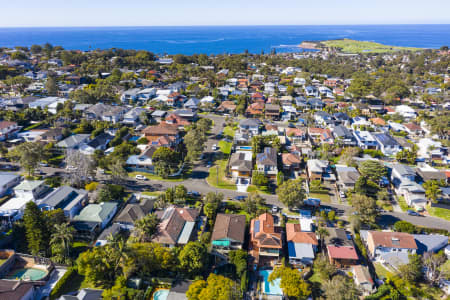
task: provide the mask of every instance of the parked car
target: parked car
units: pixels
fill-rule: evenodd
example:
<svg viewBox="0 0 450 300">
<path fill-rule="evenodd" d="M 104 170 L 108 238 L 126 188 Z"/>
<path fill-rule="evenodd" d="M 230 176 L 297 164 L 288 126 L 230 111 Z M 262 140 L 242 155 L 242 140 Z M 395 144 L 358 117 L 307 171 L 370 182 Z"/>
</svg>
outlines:
<svg viewBox="0 0 450 300">
<path fill-rule="evenodd" d="M 213 152 L 214 151 L 218 149 L 217 144 L 213 144 L 212 147 Z"/>
<path fill-rule="evenodd" d="M 417 212 L 412 210 L 408 210 L 407 213 L 408 215 L 415 216 L 419 216 L 421 215 Z"/>
<path fill-rule="evenodd" d="M 66 170 L 70 171 L 74 171 L 77 170 L 77 167 L 69 165 L 66 167 Z"/>
<path fill-rule="evenodd" d="M 207 166 L 208 168 L 212 167 L 212 162 L 210 161 L 208 161 Z"/>
<path fill-rule="evenodd" d="M 272 208 L 271 212 L 272 210 L 272 213 L 276 214 L 274 213 L 278 213 L 279 209 L 278 207 L 274 205 Z"/>
<path fill-rule="evenodd" d="M 40 161 L 39 166 L 44 167 L 48 167 L 48 164 L 43 162 L 41 162 Z"/>
<path fill-rule="evenodd" d="M 236 196 L 234 199 L 238 201 L 242 201 L 246 199 L 246 196 L 245 196 L 239 195 L 241 196 Z"/>
<path fill-rule="evenodd" d="M 19 166 L 11 165 L 0 165 L 0 170 L 7 171 L 18 171 L 20 169 Z"/>
<path fill-rule="evenodd" d="M 144 182 L 147 178 L 145 176 L 138 174 L 134 177 L 138 180 L 143 180 Z"/>
<path fill-rule="evenodd" d="M 340 198 L 344 198 L 342 199 L 346 198 L 346 195 L 344 191 L 341 191 L 339 192 Z"/>
<path fill-rule="evenodd" d="M 199 192 L 195 191 L 190 191 L 186 194 L 189 196 L 194 197 L 200 197 L 201 195 Z"/>
</svg>

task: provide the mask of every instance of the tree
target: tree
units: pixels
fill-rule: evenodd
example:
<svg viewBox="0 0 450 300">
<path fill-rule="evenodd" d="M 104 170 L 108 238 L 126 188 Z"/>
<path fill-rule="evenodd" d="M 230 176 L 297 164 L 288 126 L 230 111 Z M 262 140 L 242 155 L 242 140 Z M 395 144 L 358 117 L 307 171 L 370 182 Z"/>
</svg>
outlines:
<svg viewBox="0 0 450 300">
<path fill-rule="evenodd" d="M 49 232 L 46 225 L 46 221 L 42 212 L 34 202 L 30 201 L 26 205 L 23 218 L 25 226 L 27 240 L 29 249 L 33 255 L 45 255 L 48 251 Z"/>
<path fill-rule="evenodd" d="M 188 300 L 235 300 L 240 298 L 236 290 L 235 283 L 230 279 L 223 276 L 212 273 L 208 277 L 207 281 L 201 280 L 197 280 L 192 283 L 189 288 L 186 294 Z"/>
<path fill-rule="evenodd" d="M 346 149 L 345 147 L 341 154 L 340 159 L 341 162 L 349 166 L 353 166 L 355 165 L 355 161 L 354 159 L 355 157 L 359 157 L 363 151 L 361 148 L 355 147 L 347 147 Z"/>
<path fill-rule="evenodd" d="M 196 275 L 201 274 L 204 269 L 205 269 L 207 261 L 207 249 L 205 245 L 199 242 L 188 242 L 183 248 L 180 252 L 179 257 L 180 267 L 187 275 L 192 277 Z"/>
<path fill-rule="evenodd" d="M 399 266 L 398 271 L 398 275 L 405 280 L 411 283 L 417 282 L 421 277 L 422 276 L 422 272 L 423 264 L 421 258 L 418 254 L 408 254 L 409 262 L 406 264 Z"/>
<path fill-rule="evenodd" d="M 156 215 L 152 213 L 147 215 L 142 218 L 135 221 L 133 229 L 131 235 L 131 240 L 134 242 L 142 243 L 151 241 L 152 236 L 157 232 L 157 228 L 160 221 Z"/>
<path fill-rule="evenodd" d="M 303 179 L 299 178 L 295 180 L 289 180 L 285 181 L 282 185 L 277 188 L 276 192 L 278 196 L 280 201 L 284 204 L 290 209 L 301 206 L 305 198 L 305 192 L 303 188 Z"/>
<path fill-rule="evenodd" d="M 423 185 L 423 186 L 425 189 L 425 193 L 428 199 L 432 201 L 432 202 L 436 202 L 438 197 L 441 193 L 441 190 L 439 185 L 437 181 L 433 180 L 429 180 L 431 181 L 426 181 Z"/>
<path fill-rule="evenodd" d="M 361 294 L 357 287 L 353 281 L 353 280 L 343 275 L 336 275 L 331 279 L 323 283 L 322 288 L 324 292 L 327 299 L 346 300 L 357 300 Z"/>
<path fill-rule="evenodd" d="M 319 237 L 320 242 L 322 250 L 323 251 L 325 250 L 324 239 L 325 237 L 329 236 L 329 232 L 323 227 L 319 227 L 316 231 L 316 233 Z"/>
<path fill-rule="evenodd" d="M 360 72 L 354 74 L 350 85 L 348 89 L 346 90 L 355 98 L 360 98 L 368 95 L 371 91 L 372 87 L 372 83 L 371 79 L 367 73 Z"/>
<path fill-rule="evenodd" d="M 47 94 L 52 96 L 57 95 L 58 89 L 56 79 L 54 76 L 48 76 L 47 80 L 46 85 Z"/>
<path fill-rule="evenodd" d="M 246 251 L 241 249 L 239 250 L 233 250 L 229 252 L 229 259 L 230 263 L 234 265 L 236 270 L 236 277 L 241 278 L 243 274 L 247 269 L 247 261 L 248 255 Z"/>
<path fill-rule="evenodd" d="M 269 282 L 273 282 L 275 279 L 280 278 L 280 286 L 286 296 L 295 298 L 296 299 L 306 299 L 311 294 L 311 290 L 309 284 L 304 281 L 301 274 L 299 270 L 284 266 L 277 266 L 273 271 L 268 277 Z"/>
<path fill-rule="evenodd" d="M 56 224 L 54 226 L 55 230 L 51 237 L 50 243 L 53 255 L 52 259 L 60 263 L 66 263 L 70 256 L 70 252 L 72 244 L 73 239 L 74 229 L 66 223 Z"/>
<path fill-rule="evenodd" d="M 362 162 L 360 166 L 359 167 L 359 173 L 360 171 L 362 177 L 365 177 L 373 182 L 378 183 L 381 178 L 382 177 L 387 175 L 387 173 L 386 169 L 382 164 L 377 161 L 373 160 L 367 160 L 363 162 Z"/>
<path fill-rule="evenodd" d="M 196 160 L 199 156 L 202 151 L 203 151 L 204 145 L 207 139 L 206 134 L 202 129 L 196 128 L 191 128 L 184 137 L 184 143 L 186 147 L 187 151 L 186 159 L 189 160 Z"/>
<path fill-rule="evenodd" d="M 186 201 L 187 197 L 187 188 L 183 185 L 177 185 L 175 188 L 175 196 L 176 202 L 183 203 Z"/>
<path fill-rule="evenodd" d="M 282 171 L 279 171 L 277 174 L 277 186 L 280 186 L 284 181 L 284 175 Z"/>
<path fill-rule="evenodd" d="M 414 150 L 416 149 L 410 150 L 406 148 L 401 151 L 397 152 L 396 157 L 397 160 L 401 162 L 406 162 L 410 164 L 414 164 L 416 160 L 417 156 L 417 151 Z"/>
<path fill-rule="evenodd" d="M 325 254 L 321 253 L 322 254 L 319 254 L 314 262 L 313 267 L 314 273 L 319 275 L 321 277 L 322 281 L 328 280 L 335 274 L 337 270 L 335 266 L 329 262 L 328 258 Z"/>
<path fill-rule="evenodd" d="M 416 228 L 412 223 L 405 221 L 398 221 L 394 223 L 394 231 L 410 233 L 410 234 L 415 233 L 416 229 Z"/>
<path fill-rule="evenodd" d="M 252 183 L 258 187 L 265 186 L 269 185 L 268 184 L 268 178 L 262 172 L 254 171 L 252 175 Z"/>
<path fill-rule="evenodd" d="M 93 159 L 89 156 L 84 154 L 77 150 L 66 150 L 66 156 L 65 160 L 67 165 L 73 167 L 73 168 L 68 175 L 68 177 L 70 184 L 76 186 L 81 187 L 85 181 L 88 181 L 94 173 L 94 169 L 95 167 Z"/>
<path fill-rule="evenodd" d="M 377 184 L 363 176 L 360 176 L 356 181 L 354 189 L 355 193 L 363 195 L 367 195 L 371 197 L 375 197 L 379 189 L 379 187 Z"/>
<path fill-rule="evenodd" d="M 164 147 L 159 147 L 153 154 L 152 159 L 155 171 L 160 177 L 167 178 L 171 174 L 175 172 L 178 166 L 179 162 L 178 154 L 170 148 Z"/>
<path fill-rule="evenodd" d="M 355 212 L 359 217 L 362 223 L 367 224 L 374 224 L 377 216 L 378 216 L 378 212 L 376 202 L 376 200 L 370 197 L 363 195 L 357 194 L 353 194 L 351 199 L 353 208 Z"/>
<path fill-rule="evenodd" d="M 23 168 L 27 171 L 29 176 L 31 176 L 41 160 L 45 157 L 44 153 L 44 149 L 41 143 L 35 142 L 26 142 L 17 146 L 11 150 L 8 154 L 9 157 L 18 161 Z"/>
<path fill-rule="evenodd" d="M 125 162 L 119 158 L 113 161 L 109 167 L 110 172 L 111 170 L 111 175 L 113 183 L 118 184 L 120 184 L 124 182 L 124 181 L 128 176 L 127 172 L 124 167 L 125 166 Z"/>
<path fill-rule="evenodd" d="M 254 216 L 257 214 L 259 207 L 264 206 L 265 202 L 264 198 L 260 196 L 257 192 L 251 192 L 253 193 L 249 193 L 247 198 L 246 198 L 242 204 L 243 209 L 249 214 L 252 216 Z"/>
<path fill-rule="evenodd" d="M 423 257 L 424 261 L 424 266 L 426 269 L 426 276 L 429 281 L 435 286 L 439 284 L 442 279 L 448 280 L 450 277 L 450 263 L 446 262 L 447 260 L 444 252 L 441 251 L 437 253 L 433 253 L 429 252 L 425 253 Z"/>
</svg>

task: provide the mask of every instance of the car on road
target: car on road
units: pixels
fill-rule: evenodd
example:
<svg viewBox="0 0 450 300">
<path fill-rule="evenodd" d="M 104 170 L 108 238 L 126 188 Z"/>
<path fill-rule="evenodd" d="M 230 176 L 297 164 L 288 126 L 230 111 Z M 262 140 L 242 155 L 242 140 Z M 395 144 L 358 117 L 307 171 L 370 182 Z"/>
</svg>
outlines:
<svg viewBox="0 0 450 300">
<path fill-rule="evenodd" d="M 274 205 L 271 210 L 273 214 L 274 212 L 274 214 L 277 213 L 278 213 L 279 209 L 278 207 Z"/>
<path fill-rule="evenodd" d="M 69 165 L 66 167 L 66 170 L 70 171 L 74 171 L 77 170 L 77 167 Z"/>
<path fill-rule="evenodd" d="M 40 161 L 39 166 L 44 167 L 48 167 L 48 164 L 43 162 L 41 162 Z"/>
<path fill-rule="evenodd" d="M 234 200 L 241 201 L 245 200 L 247 197 L 242 195 L 234 197 Z"/>
<path fill-rule="evenodd" d="M 210 161 L 208 161 L 207 166 L 208 168 L 212 167 L 212 162 Z"/>
<path fill-rule="evenodd" d="M 346 197 L 346 195 L 344 191 L 340 191 L 339 193 L 340 197 L 341 198 L 345 199 Z"/>
<path fill-rule="evenodd" d="M 217 144 L 213 144 L 212 147 L 213 152 L 214 151 L 218 149 Z"/>
<path fill-rule="evenodd" d="M 195 191 L 190 191 L 186 194 L 189 196 L 194 197 L 200 197 L 201 195 L 199 192 Z"/>
<path fill-rule="evenodd" d="M 138 174 L 135 176 L 136 180 L 141 180 L 145 181 L 147 178 L 145 176 Z"/>
<path fill-rule="evenodd" d="M 412 210 L 408 210 L 407 213 L 408 215 L 413 216 L 419 216 L 421 215 L 417 212 Z"/>
<path fill-rule="evenodd" d="M 7 165 L 0 165 L 0 170 L 7 171 L 18 171 L 20 168 L 18 166 L 14 165 L 10 165 L 6 164 Z"/>
</svg>

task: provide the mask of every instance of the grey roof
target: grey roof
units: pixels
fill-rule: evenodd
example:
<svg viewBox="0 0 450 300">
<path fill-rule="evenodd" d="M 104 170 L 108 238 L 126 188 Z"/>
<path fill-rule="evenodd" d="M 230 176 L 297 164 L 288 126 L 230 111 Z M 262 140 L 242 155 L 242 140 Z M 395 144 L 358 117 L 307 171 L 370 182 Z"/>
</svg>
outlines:
<svg viewBox="0 0 450 300">
<path fill-rule="evenodd" d="M 392 137 L 388 134 L 380 133 L 376 134 L 373 134 L 374 138 L 376 139 L 378 143 L 382 144 L 384 146 L 393 147 L 400 146 L 398 142 Z"/>
<path fill-rule="evenodd" d="M 196 98 L 193 98 L 189 99 L 189 100 L 185 102 L 184 106 L 187 107 L 197 107 L 200 102 L 200 100 Z"/>
<path fill-rule="evenodd" d="M 66 139 L 65 139 L 57 143 L 57 146 L 63 148 L 72 148 L 78 145 L 83 141 L 88 138 L 89 138 L 90 135 L 88 134 L 78 134 L 67 137 Z"/>
<path fill-rule="evenodd" d="M 131 224 L 140 219 L 152 211 L 154 204 L 155 200 L 153 199 L 143 199 L 140 204 L 127 204 L 115 220 L 116 222 L 123 223 L 129 223 Z"/>
<path fill-rule="evenodd" d="M 263 124 L 262 123 L 259 119 L 255 119 L 249 118 L 251 119 L 245 119 L 241 120 L 239 125 L 241 126 L 258 127 Z"/>
<path fill-rule="evenodd" d="M 349 129 L 344 126 L 340 125 L 339 125 L 334 128 L 333 133 L 336 136 L 334 137 L 338 137 L 348 139 L 353 139 L 353 135 L 350 131 Z"/>
<path fill-rule="evenodd" d="M 92 147 L 95 148 L 105 145 L 111 141 L 114 137 L 107 133 L 101 133 L 101 134 L 97 136 L 89 142 L 87 144 Z"/>
<path fill-rule="evenodd" d="M 110 235 L 114 236 L 118 233 L 120 232 L 121 228 L 119 224 L 115 223 L 105 229 L 99 236 L 97 239 L 98 240 L 108 240 L 108 239 Z"/>
<path fill-rule="evenodd" d="M 31 191 L 37 187 L 44 183 L 44 181 L 40 180 L 35 180 L 29 181 L 31 180 L 25 180 L 15 187 L 14 190 L 20 190 Z"/>
<path fill-rule="evenodd" d="M 153 117 L 164 117 L 167 113 L 167 111 L 158 110 L 154 111 L 151 115 Z"/>
<path fill-rule="evenodd" d="M 300 243 L 288 242 L 288 247 L 289 257 L 292 258 L 297 258 L 301 259 L 304 258 L 309 258 L 314 259 L 315 256 L 312 244 Z"/>
<path fill-rule="evenodd" d="M 87 191 L 75 189 L 69 186 L 61 186 L 53 191 L 44 198 L 40 203 L 43 204 L 53 207 L 57 207 L 61 204 L 63 205 L 71 202 L 76 199 L 80 199 L 84 197 L 87 193 Z"/>
<path fill-rule="evenodd" d="M 77 296 L 68 295 L 64 295 L 59 298 L 59 300 L 98 300 L 102 299 L 102 296 L 103 290 L 85 288 L 79 291 Z"/>
<path fill-rule="evenodd" d="M 442 235 L 433 234 L 429 235 L 425 234 L 413 234 L 414 237 L 416 241 L 418 248 L 417 252 L 420 254 L 427 252 L 437 252 L 447 246 L 449 240 L 448 236 Z"/>
<path fill-rule="evenodd" d="M 239 172 L 240 171 L 244 171 L 249 172 L 252 170 L 252 162 L 248 160 L 245 160 L 245 153 L 238 152 L 234 152 L 236 153 L 233 153 L 230 159 L 230 165 L 238 167 Z"/>
<path fill-rule="evenodd" d="M 0 175 L 0 186 L 2 186 L 14 180 L 18 177 L 21 177 L 18 175 L 13 173 L 1 172 Z"/>
<path fill-rule="evenodd" d="M 409 260 L 408 253 L 400 252 L 389 252 L 381 255 L 381 258 L 388 264 L 396 269 L 400 266 L 406 264 L 408 264 Z"/>
<path fill-rule="evenodd" d="M 264 165 L 272 165 L 277 166 L 277 153 L 275 149 L 271 147 L 265 147 L 263 153 L 258 153 L 256 158 L 257 164 Z"/>
<path fill-rule="evenodd" d="M 416 172 L 410 167 L 406 165 L 402 164 L 394 164 L 392 167 L 392 169 L 396 171 L 400 176 L 408 176 L 412 175 L 415 176 Z"/>
</svg>

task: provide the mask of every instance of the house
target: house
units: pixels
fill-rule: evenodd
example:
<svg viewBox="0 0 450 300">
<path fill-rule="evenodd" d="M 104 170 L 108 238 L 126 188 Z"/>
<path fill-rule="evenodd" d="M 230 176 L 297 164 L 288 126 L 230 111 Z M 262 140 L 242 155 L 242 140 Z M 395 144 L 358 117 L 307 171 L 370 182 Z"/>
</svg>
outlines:
<svg viewBox="0 0 450 300">
<path fill-rule="evenodd" d="M 283 169 L 291 172 L 294 171 L 299 171 L 300 169 L 300 165 L 302 161 L 299 157 L 299 156 L 293 153 L 282 153 L 282 159 Z"/>
<path fill-rule="evenodd" d="M 13 138 L 17 132 L 21 129 L 16 122 L 6 121 L 0 121 L 0 141 L 4 141 L 8 139 Z"/>
<path fill-rule="evenodd" d="M 386 133 L 376 133 L 372 135 L 377 142 L 380 150 L 384 155 L 389 156 L 395 155 L 402 150 L 401 146 L 393 137 Z"/>
<path fill-rule="evenodd" d="M 102 296 L 103 290 L 87 288 L 83 288 L 75 295 L 77 296 L 71 295 L 63 295 L 57 300 L 101 300 Z"/>
<path fill-rule="evenodd" d="M 250 178 L 251 176 L 253 167 L 252 162 L 252 152 L 250 151 L 236 151 L 236 152 L 232 154 L 230 160 L 229 167 L 231 174 L 234 179 L 241 178 Z"/>
<path fill-rule="evenodd" d="M 326 126 L 331 124 L 333 123 L 333 119 L 331 115 L 328 113 L 324 111 L 318 111 L 314 113 L 314 117 L 315 121 L 318 125 Z"/>
<path fill-rule="evenodd" d="M 162 123 L 160 123 L 162 124 L 149 126 L 142 131 L 144 135 L 147 139 L 149 142 L 153 142 L 157 140 L 158 138 L 163 137 L 172 137 L 175 139 L 175 143 L 178 143 L 180 140 L 180 133 L 177 125 Z"/>
<path fill-rule="evenodd" d="M 120 97 L 120 99 L 123 103 L 128 104 L 133 103 L 131 102 L 136 102 L 138 97 L 138 94 L 140 90 L 139 88 L 135 88 L 131 89 L 124 91 Z"/>
<path fill-rule="evenodd" d="M 236 105 L 233 101 L 223 101 L 216 110 L 218 112 L 224 113 L 227 114 L 234 114 L 235 111 L 237 106 Z"/>
<path fill-rule="evenodd" d="M 266 119 L 278 120 L 280 115 L 280 107 L 279 105 L 271 104 L 266 104 L 265 107 L 265 115 Z"/>
<path fill-rule="evenodd" d="M 285 131 L 285 133 L 289 141 L 294 144 L 301 143 L 306 139 L 306 133 L 304 130 L 297 128 L 287 128 Z"/>
<path fill-rule="evenodd" d="M 415 181 L 416 173 L 412 168 L 406 165 L 402 164 L 393 164 L 392 166 L 391 177 L 391 181 L 396 189 L 398 189 L 401 184 L 404 183 L 411 181 Z"/>
<path fill-rule="evenodd" d="M 419 184 L 415 182 L 411 181 L 403 181 L 400 185 L 396 190 L 398 194 L 403 196 L 408 206 L 414 207 L 417 209 L 424 209 L 427 203 L 427 201 L 425 193 L 425 189 Z"/>
<path fill-rule="evenodd" d="M 79 146 L 80 152 L 86 155 L 93 155 L 96 150 L 102 150 L 102 151 L 106 150 L 108 143 L 115 137 L 109 134 L 110 133 L 103 132 L 86 143 Z"/>
<path fill-rule="evenodd" d="M 88 199 L 88 195 L 87 191 L 73 188 L 69 186 L 62 186 L 57 188 L 42 199 L 37 201 L 38 207 L 43 211 L 48 211 L 58 209 L 62 209 L 64 213 L 69 219 L 73 219 L 78 213 L 81 209 L 83 203 L 87 203 Z"/>
<path fill-rule="evenodd" d="M 49 143 L 51 142 L 52 143 L 62 140 L 63 136 L 62 131 L 63 133 L 62 128 L 51 128 L 44 133 L 40 135 L 40 141 L 46 142 Z"/>
<path fill-rule="evenodd" d="M 371 112 L 382 114 L 385 110 L 384 106 L 384 102 L 382 100 L 378 99 L 369 99 L 368 102 L 368 107 Z"/>
<path fill-rule="evenodd" d="M 167 111 L 157 110 L 155 110 L 151 115 L 152 117 L 155 121 L 160 122 L 164 119 L 167 114 Z"/>
<path fill-rule="evenodd" d="M 74 134 L 76 135 L 72 135 L 61 141 L 56 144 L 57 147 L 69 150 L 73 150 L 78 149 L 84 144 L 88 143 L 90 136 L 89 134 Z"/>
<path fill-rule="evenodd" d="M 423 136 L 424 132 L 425 133 L 421 126 L 415 123 L 408 123 L 404 124 L 405 129 L 410 135 L 418 137 Z"/>
<path fill-rule="evenodd" d="M 263 114 L 264 107 L 265 107 L 263 103 L 259 102 L 256 102 L 249 105 L 246 110 L 246 115 L 249 117 L 262 117 L 264 113 Z"/>
<path fill-rule="evenodd" d="M 245 215 L 225 214 L 219 213 L 217 215 L 214 227 L 211 238 L 213 250 L 223 253 L 228 253 L 228 251 L 242 249 L 245 238 L 246 219 Z"/>
<path fill-rule="evenodd" d="M 325 172 L 326 174 L 329 166 L 329 162 L 324 160 L 313 159 L 309 159 L 307 162 L 307 168 L 309 180 L 322 180 L 324 176 Z"/>
<path fill-rule="evenodd" d="M 122 229 L 130 230 L 134 228 L 135 222 L 141 219 L 147 215 L 152 212 L 155 203 L 155 199 L 146 198 L 142 198 L 140 202 L 127 204 L 124 208 L 115 219 L 114 221 L 117 225 L 118 223 Z"/>
<path fill-rule="evenodd" d="M 318 98 L 310 98 L 308 99 L 307 99 L 306 103 L 310 109 L 319 110 L 324 109 L 322 108 L 326 105 L 322 102 L 322 100 Z"/>
<path fill-rule="evenodd" d="M 354 136 L 350 130 L 344 126 L 343 125 L 339 125 L 335 127 L 334 126 L 333 133 L 335 140 L 335 142 L 342 145 L 343 146 L 352 146 L 350 147 L 356 146 L 356 140 Z"/>
<path fill-rule="evenodd" d="M 313 86 L 306 86 L 304 89 L 307 96 L 312 97 L 319 97 L 319 89 L 318 91 L 317 87 Z"/>
<path fill-rule="evenodd" d="M 353 167 L 350 167 L 342 165 L 335 165 L 336 172 L 337 174 L 338 184 L 341 188 L 342 189 L 346 191 L 354 188 L 357 180 L 359 179 L 360 175 L 357 169 Z"/>
<path fill-rule="evenodd" d="M 316 144 L 323 144 L 325 143 L 332 144 L 334 143 L 334 139 L 330 129 L 326 128 L 317 128 L 311 127 L 309 128 L 308 129 L 308 134 L 312 142 Z"/>
<path fill-rule="evenodd" d="M 370 258 L 378 260 L 379 259 L 383 259 L 383 256 L 390 253 L 394 253 L 415 254 L 418 248 L 413 235 L 409 234 L 410 233 L 397 232 L 367 231 L 367 247 L 369 254 Z"/>
<path fill-rule="evenodd" d="M 184 103 L 183 107 L 187 109 L 197 110 L 200 102 L 200 100 L 196 98 L 190 98 L 189 100 Z"/>
<path fill-rule="evenodd" d="M 436 234 L 413 234 L 413 236 L 416 242 L 417 247 L 417 251 L 416 252 L 421 255 L 427 252 L 429 252 L 436 253 L 445 248 L 449 244 L 449 240 L 448 236 Z"/>
<path fill-rule="evenodd" d="M 17 300 L 33 300 L 37 295 L 38 288 L 36 287 L 36 283 L 31 281 L 20 281 L 14 280 L 0 279 L 0 299 Z"/>
<path fill-rule="evenodd" d="M 286 226 L 286 238 L 288 245 L 289 263 L 292 265 L 312 265 L 316 253 L 318 248 L 318 242 L 315 233 L 311 232 L 307 232 L 301 231 L 301 224 L 287 223 Z"/>
<path fill-rule="evenodd" d="M 69 99 L 64 98 L 54 97 L 48 97 L 44 98 L 41 98 L 30 103 L 29 104 L 29 108 L 34 108 L 34 109 L 38 108 L 43 109 L 43 110 L 47 108 L 50 113 L 55 114 L 57 113 L 57 110 L 58 104 L 63 104 Z"/>
<path fill-rule="evenodd" d="M 15 187 L 14 188 L 14 193 L 16 198 L 21 198 L 28 199 L 35 202 L 38 199 L 46 192 L 48 191 L 48 186 L 46 186 L 44 181 L 40 180 L 25 180 Z"/>
<path fill-rule="evenodd" d="M 251 220 L 250 229 L 250 233 L 249 252 L 252 258 L 252 263 L 256 266 L 265 264 L 274 259 L 278 260 L 281 254 L 282 246 L 282 238 L 280 230 L 274 224 L 274 219 L 272 215 L 268 213 L 264 213 L 257 218 Z"/>
<path fill-rule="evenodd" d="M 338 112 L 333 114 L 333 118 L 335 121 L 334 123 L 337 125 L 341 125 L 348 126 L 350 125 L 351 119 L 346 113 L 340 112 Z"/>
<path fill-rule="evenodd" d="M 152 158 L 152 157 L 154 153 L 158 148 L 158 147 L 152 145 L 144 150 L 141 154 L 137 155 L 132 155 L 128 158 L 126 162 L 126 166 L 131 170 L 129 171 L 138 171 L 150 173 L 153 173 L 154 169 Z"/>
<path fill-rule="evenodd" d="M 79 214 L 73 218 L 74 223 L 92 223 L 97 225 L 99 229 L 104 229 L 114 216 L 117 211 L 118 205 L 116 202 L 103 202 L 99 204 L 90 204 L 83 208 Z"/>
<path fill-rule="evenodd" d="M 256 169 L 260 172 L 269 177 L 276 177 L 278 170 L 277 154 L 276 149 L 275 149 L 271 147 L 265 147 L 263 153 L 258 153 L 256 157 Z"/>
<path fill-rule="evenodd" d="M 128 110 L 128 108 L 120 106 L 113 106 L 103 113 L 101 120 L 113 123 L 114 124 L 115 124 L 121 121 L 123 117 Z"/>
<path fill-rule="evenodd" d="M 182 208 L 174 206 L 171 206 L 162 211 L 155 212 L 160 220 L 157 233 L 153 236 L 152 241 L 161 244 L 166 247 L 182 246 L 188 243 L 191 239 L 193 235 L 196 223 L 199 217 L 199 212 L 197 209 L 189 208 Z"/>
<path fill-rule="evenodd" d="M 406 119 L 413 119 L 417 117 L 417 114 L 414 109 L 406 105 L 399 105 L 395 107 L 395 113 L 399 114 L 400 115 Z"/>
<path fill-rule="evenodd" d="M 340 228 L 325 228 L 328 232 L 328 236 L 325 237 L 325 243 L 330 263 L 337 265 L 339 267 L 346 267 L 357 264 L 359 258 L 356 251 L 354 244 L 351 238 L 344 229 Z"/>
<path fill-rule="evenodd" d="M 95 242 L 94 246 L 103 246 L 107 244 L 111 241 L 112 240 L 110 239 L 115 237 L 122 232 L 122 229 L 119 224 L 115 223 L 113 223 L 113 224 L 103 230 Z"/>
<path fill-rule="evenodd" d="M 21 181 L 21 176 L 18 175 L 13 173 L 5 172 L 1 172 L 0 175 L 0 197 L 2 197 L 12 192 L 12 188 L 18 185 Z"/>
<path fill-rule="evenodd" d="M 353 266 L 352 271 L 353 275 L 353 279 L 356 285 L 362 290 L 364 295 L 370 295 L 374 290 L 375 286 L 374 281 L 371 276 L 367 266 L 359 265 L 355 265 L 357 266 Z"/>
<path fill-rule="evenodd" d="M 360 131 L 356 130 L 352 132 L 356 140 L 357 144 L 358 147 L 364 150 L 369 149 L 377 149 L 378 147 L 378 143 L 377 141 L 369 131 Z"/>
<path fill-rule="evenodd" d="M 136 107 L 131 110 L 125 113 L 123 117 L 122 123 L 134 126 L 138 124 L 142 115 L 147 113 L 148 111 L 147 109 L 138 107 Z"/>
<path fill-rule="evenodd" d="M 256 119 L 244 119 L 240 121 L 239 126 L 239 132 L 242 134 L 247 134 L 251 136 L 258 135 L 260 132 L 260 128 L 262 124 L 262 122 L 260 120 Z"/>
</svg>

